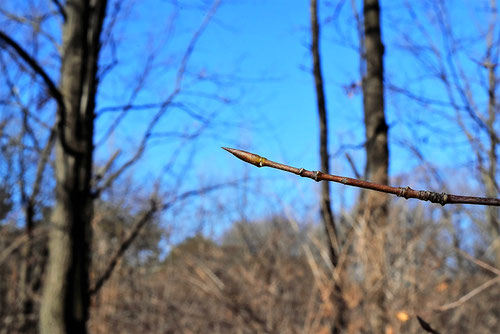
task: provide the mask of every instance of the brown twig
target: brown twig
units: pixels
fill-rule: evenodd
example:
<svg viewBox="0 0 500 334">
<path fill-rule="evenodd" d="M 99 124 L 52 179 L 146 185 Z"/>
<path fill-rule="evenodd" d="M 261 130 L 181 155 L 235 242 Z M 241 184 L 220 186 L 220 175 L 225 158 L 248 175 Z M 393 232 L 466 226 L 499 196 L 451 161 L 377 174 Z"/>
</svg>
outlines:
<svg viewBox="0 0 500 334">
<path fill-rule="evenodd" d="M 497 275 L 467 293 L 454 302 L 447 303 L 447 304 L 435 307 L 434 309 L 440 311 L 446 311 L 460 306 L 475 296 L 488 288 L 493 285 L 500 282 L 500 269 L 495 268 L 484 262 L 474 257 L 468 253 L 462 250 L 457 248 L 457 251 L 465 257 L 479 266 Z"/>
<path fill-rule="evenodd" d="M 221 147 L 225 150 L 231 153 L 238 158 L 246 162 L 254 165 L 258 167 L 270 167 L 296 174 L 302 177 L 310 178 L 316 181 L 330 181 L 356 187 L 378 191 L 395 195 L 406 199 L 413 198 L 434 203 L 438 203 L 444 206 L 446 204 L 471 204 L 493 206 L 500 206 L 500 199 L 480 197 L 455 195 L 444 193 L 438 193 L 430 191 L 416 190 L 409 187 L 394 187 L 370 182 L 352 178 L 327 174 L 319 171 L 310 171 L 303 168 L 297 168 L 272 161 L 258 155 L 241 150 L 225 147 Z"/>
<path fill-rule="evenodd" d="M 483 261 L 480 260 L 474 257 L 468 253 L 459 248 L 455 248 L 461 255 L 465 257 L 472 262 L 486 270 L 498 276 L 500 276 L 500 269 L 492 266 Z"/>
<path fill-rule="evenodd" d="M 460 306 L 472 298 L 477 295 L 491 286 L 495 284 L 500 283 L 500 276 L 497 276 L 485 282 L 479 286 L 475 288 L 455 301 L 447 304 L 436 307 L 435 309 L 439 311 L 446 311 Z"/>
</svg>

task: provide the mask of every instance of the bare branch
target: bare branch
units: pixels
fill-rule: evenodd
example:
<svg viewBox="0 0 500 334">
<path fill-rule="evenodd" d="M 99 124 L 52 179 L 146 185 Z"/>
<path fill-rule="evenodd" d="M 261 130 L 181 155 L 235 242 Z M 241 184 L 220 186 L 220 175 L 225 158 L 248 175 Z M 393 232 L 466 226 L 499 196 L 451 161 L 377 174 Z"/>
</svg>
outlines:
<svg viewBox="0 0 500 334">
<path fill-rule="evenodd" d="M 52 0 L 52 1 L 56 7 L 58 11 L 65 22 L 67 19 L 67 17 L 66 12 L 63 6 L 60 2 L 59 0 Z"/>
<path fill-rule="evenodd" d="M 60 137 L 61 143 L 66 150 L 71 154 L 76 156 L 81 154 L 81 148 L 76 148 L 69 146 L 66 140 L 64 128 L 66 121 L 66 110 L 63 97 L 60 91 L 49 76 L 36 60 L 32 57 L 16 42 L 3 32 L 0 30 L 0 40 L 15 50 L 18 55 L 26 62 L 35 73 L 41 77 L 46 85 L 51 96 L 55 99 L 58 106 L 58 112 L 59 118 L 57 126 L 58 134 Z M 3 45 L 0 46 L 5 48 Z"/>
<path fill-rule="evenodd" d="M 138 161 L 145 151 L 149 140 L 152 135 L 153 130 L 162 117 L 172 104 L 174 100 L 181 91 L 182 82 L 186 71 L 186 67 L 197 41 L 214 15 L 221 1 L 219 0 L 215 0 L 207 14 L 205 16 L 201 24 L 194 33 L 190 41 L 182 58 L 181 63 L 177 72 L 175 86 L 173 90 L 160 106 L 160 108 L 152 118 L 134 155 L 119 168 L 116 172 L 109 176 L 102 186 L 95 190 L 95 196 L 97 196 L 105 189 L 111 186 L 114 181 L 126 170 Z"/>
<path fill-rule="evenodd" d="M 296 174 L 302 177 L 310 178 L 316 181 L 329 181 L 351 186 L 392 194 L 406 199 L 413 198 L 434 203 L 438 203 L 444 206 L 446 204 L 472 204 L 494 206 L 500 206 L 500 199 L 468 196 L 455 195 L 443 193 L 438 193 L 430 191 L 419 191 L 406 187 L 394 187 L 346 177 L 327 174 L 317 171 L 310 171 L 303 168 L 297 168 L 275 162 L 267 159 L 258 155 L 241 150 L 231 148 L 221 147 L 225 150 L 231 153 L 240 159 L 246 162 L 254 165 L 258 167 L 270 167 Z"/>
<path fill-rule="evenodd" d="M 3 40 L 5 44 L 9 46 L 16 51 L 16 52 L 30 67 L 33 71 L 42 78 L 48 89 L 52 97 L 54 98 L 61 109 L 64 110 L 64 103 L 62 95 L 57 87 L 53 81 L 45 71 L 34 58 L 33 58 L 15 41 L 2 31 L 0 31 L 0 40 Z M 5 48 L 5 45 L 0 46 Z"/>
<path fill-rule="evenodd" d="M 485 262 L 473 257 L 468 253 L 458 248 L 455 249 L 462 255 L 472 262 L 488 271 L 489 271 L 497 275 L 498 276 L 500 276 L 500 269 L 493 267 Z"/>
<path fill-rule="evenodd" d="M 500 276 L 496 276 L 477 287 L 457 300 L 453 302 L 437 307 L 435 309 L 440 311 L 444 311 L 461 306 L 463 304 L 475 296 L 491 286 L 497 283 L 500 283 Z"/>
<path fill-rule="evenodd" d="M 33 239 L 30 240 L 30 236 L 24 233 L 19 236 L 8 246 L 4 248 L 0 254 L 0 265 L 2 265 L 9 257 L 12 253 L 18 249 L 23 245 L 28 242 L 33 242 Z M 44 233 L 48 232 L 48 228 L 45 226 L 39 226 L 34 228 L 32 237 L 43 237 Z"/>
</svg>

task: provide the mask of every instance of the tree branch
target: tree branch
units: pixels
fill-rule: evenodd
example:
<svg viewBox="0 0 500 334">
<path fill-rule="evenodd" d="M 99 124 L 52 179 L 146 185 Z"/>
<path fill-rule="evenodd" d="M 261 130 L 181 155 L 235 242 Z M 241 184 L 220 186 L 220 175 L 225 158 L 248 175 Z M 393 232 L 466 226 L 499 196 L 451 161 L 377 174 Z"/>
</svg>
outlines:
<svg viewBox="0 0 500 334">
<path fill-rule="evenodd" d="M 455 301 L 435 308 L 437 309 L 435 310 L 444 311 L 458 307 L 466 302 L 475 296 L 488 288 L 493 285 L 497 283 L 500 283 L 500 276 L 497 276 L 485 282 L 481 285 L 475 288 L 468 293 L 462 296 L 462 297 Z"/>
<path fill-rule="evenodd" d="M 66 121 L 66 109 L 62 93 L 60 91 L 50 77 L 34 58 L 29 55 L 19 44 L 2 31 L 0 31 L 0 40 L 15 50 L 18 55 L 27 63 L 34 72 L 42 78 L 48 89 L 50 95 L 55 99 L 58 106 L 58 112 L 59 118 L 57 126 L 58 134 L 60 136 L 61 144 L 68 153 L 76 156 L 81 154 L 81 148 L 76 148 L 69 146 L 66 140 L 64 128 Z M 5 48 L 5 46 L 0 44 L 1 47 Z"/>
<path fill-rule="evenodd" d="M 67 21 L 67 15 L 65 10 L 63 6 L 60 2 L 59 0 L 52 0 L 52 2 L 56 7 L 59 13 L 65 22 Z"/>
<path fill-rule="evenodd" d="M 310 171 L 303 168 L 297 168 L 272 161 L 258 155 L 241 150 L 225 147 L 221 147 L 225 150 L 231 153 L 238 158 L 246 162 L 254 165 L 258 167 L 270 167 L 296 174 L 302 177 L 310 178 L 316 181 L 329 181 L 366 189 L 392 194 L 406 199 L 413 198 L 434 203 L 438 203 L 444 206 L 446 204 L 471 204 L 493 206 L 500 206 L 500 199 L 480 197 L 455 195 L 444 193 L 438 193 L 430 191 L 421 191 L 415 190 L 409 187 L 394 187 L 387 185 L 379 184 L 352 178 L 327 174 L 319 171 Z"/>
<path fill-rule="evenodd" d="M 35 59 L 28 54 L 19 44 L 2 31 L 0 31 L 0 39 L 7 45 L 14 49 L 19 56 L 30 66 L 33 71 L 41 77 L 48 88 L 50 94 L 56 101 L 61 110 L 64 110 L 64 103 L 63 98 L 61 93 L 53 81 L 45 71 L 38 63 Z M 1 45 L 2 48 L 6 48 L 5 45 Z"/>
<path fill-rule="evenodd" d="M 198 28 L 193 34 L 183 55 L 178 69 L 176 74 L 175 85 L 172 92 L 168 96 L 160 105 L 160 109 L 155 113 L 150 121 L 135 153 L 120 167 L 103 182 L 101 186 L 94 191 L 94 196 L 99 196 L 102 192 L 104 190 L 110 187 L 117 178 L 121 175 L 130 167 L 137 162 L 147 149 L 148 142 L 152 135 L 153 130 L 166 112 L 172 105 L 175 99 L 182 89 L 182 84 L 186 73 L 187 65 L 198 40 L 215 14 L 220 4 L 221 0 L 214 0 L 213 4 L 205 16 L 202 22 Z"/>
</svg>

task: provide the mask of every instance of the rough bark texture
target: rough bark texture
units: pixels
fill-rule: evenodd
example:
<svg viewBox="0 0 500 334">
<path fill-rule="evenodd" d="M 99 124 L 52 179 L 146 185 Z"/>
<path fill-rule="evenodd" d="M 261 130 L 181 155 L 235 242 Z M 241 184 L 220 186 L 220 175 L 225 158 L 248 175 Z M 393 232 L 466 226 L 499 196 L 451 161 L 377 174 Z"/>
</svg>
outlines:
<svg viewBox="0 0 500 334">
<path fill-rule="evenodd" d="M 328 134 L 327 113 L 322 72 L 321 67 L 319 45 L 319 38 L 320 30 L 318 20 L 318 6 L 316 0 L 311 0 L 310 6 L 311 8 L 311 25 L 312 39 L 311 50 L 313 61 L 313 70 L 317 100 L 317 105 L 319 118 L 321 171 L 325 173 L 329 173 Z M 338 256 L 339 248 L 333 212 L 331 207 L 330 192 L 330 186 L 329 182 L 321 182 L 321 215 L 325 229 L 329 242 L 330 259 L 334 268 L 338 266 Z M 333 299 L 337 308 L 332 333 L 340 333 L 346 326 L 345 314 L 347 310 L 342 294 L 341 288 L 337 281 L 334 286 Z"/>
<path fill-rule="evenodd" d="M 365 177 L 370 181 L 381 184 L 388 184 L 388 166 L 389 162 L 388 139 L 388 131 L 384 111 L 384 67 L 383 62 L 384 46 L 381 38 L 380 15 L 380 8 L 378 0 L 363 0 L 364 24 L 364 42 L 366 69 L 362 84 L 365 128 L 366 134 L 366 160 Z M 367 245 L 370 245 L 369 255 L 365 264 L 365 283 L 368 305 L 370 305 L 369 332 L 384 333 L 388 322 L 386 311 L 386 303 L 384 290 L 385 270 L 385 233 L 384 228 L 387 224 L 388 208 L 388 195 L 377 192 L 365 192 L 363 201 L 364 211 L 363 218 L 366 224 L 365 235 Z"/>
<path fill-rule="evenodd" d="M 60 81 L 60 91 L 63 97 L 64 104 L 58 108 L 58 131 L 56 145 L 56 204 L 51 220 L 51 227 L 49 247 L 49 259 L 42 300 L 40 319 L 41 332 L 46 334 L 73 333 L 85 333 L 88 316 L 89 298 L 89 280 L 88 275 L 90 235 L 90 221 L 92 214 L 92 200 L 90 185 L 93 148 L 93 129 L 98 60 L 100 45 L 100 37 L 106 6 L 106 0 L 87 1 L 83 0 L 66 1 L 65 8 L 66 19 L 63 29 L 62 62 Z"/>
</svg>

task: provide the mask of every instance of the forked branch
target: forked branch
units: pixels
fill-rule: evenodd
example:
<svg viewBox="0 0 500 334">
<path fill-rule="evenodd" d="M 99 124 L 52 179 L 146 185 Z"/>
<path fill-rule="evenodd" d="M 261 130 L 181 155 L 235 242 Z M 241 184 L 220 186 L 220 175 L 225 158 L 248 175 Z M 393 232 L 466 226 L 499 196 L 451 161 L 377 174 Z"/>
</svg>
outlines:
<svg viewBox="0 0 500 334">
<path fill-rule="evenodd" d="M 238 158 L 246 162 L 254 165 L 258 167 L 270 167 L 296 174 L 302 177 L 310 178 L 316 181 L 330 181 L 340 183 L 345 185 L 378 191 L 395 195 L 406 199 L 413 198 L 440 204 L 444 206 L 446 204 L 471 204 L 493 206 L 500 206 L 500 199 L 480 197 L 455 195 L 444 193 L 438 193 L 430 191 L 416 190 L 409 187 L 394 187 L 370 182 L 352 178 L 327 174 L 319 171 L 310 171 L 303 168 L 297 168 L 272 161 L 258 155 L 241 150 L 225 147 L 221 147 L 225 150 L 231 153 Z"/>
</svg>

